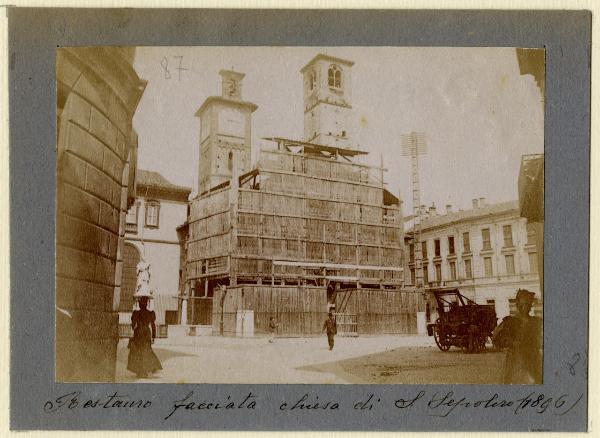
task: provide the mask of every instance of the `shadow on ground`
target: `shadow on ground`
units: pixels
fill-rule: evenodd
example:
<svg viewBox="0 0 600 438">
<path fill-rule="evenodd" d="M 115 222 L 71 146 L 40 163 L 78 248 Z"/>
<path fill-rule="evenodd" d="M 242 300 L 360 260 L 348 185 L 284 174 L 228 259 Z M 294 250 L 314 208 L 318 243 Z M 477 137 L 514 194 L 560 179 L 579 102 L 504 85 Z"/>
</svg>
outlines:
<svg viewBox="0 0 600 438">
<path fill-rule="evenodd" d="M 182 357 L 194 357 L 199 355 L 157 347 L 159 348 L 152 348 L 164 368 L 167 361 L 173 358 Z M 141 379 L 135 376 L 135 374 L 125 370 L 125 374 L 119 378 L 119 382 L 126 383 L 158 380 L 160 377 L 156 375 Z M 129 350 L 126 346 L 119 346 L 117 356 L 117 368 L 119 369 L 126 370 L 127 366 Z"/>
<path fill-rule="evenodd" d="M 459 349 L 452 349 L 447 352 L 443 352 L 436 349 L 425 347 L 403 347 L 388 351 L 349 359 L 318 364 L 297 368 L 304 371 L 332 373 L 349 383 L 381 384 L 501 384 L 502 369 L 504 362 L 504 353 L 490 350 L 476 354 L 465 354 Z"/>
</svg>

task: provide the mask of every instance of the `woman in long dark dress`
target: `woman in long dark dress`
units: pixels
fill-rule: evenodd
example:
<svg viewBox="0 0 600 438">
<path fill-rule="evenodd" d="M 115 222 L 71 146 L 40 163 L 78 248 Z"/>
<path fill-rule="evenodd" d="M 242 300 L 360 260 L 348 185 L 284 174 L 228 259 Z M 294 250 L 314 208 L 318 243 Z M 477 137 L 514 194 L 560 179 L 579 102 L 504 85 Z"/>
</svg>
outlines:
<svg viewBox="0 0 600 438">
<path fill-rule="evenodd" d="M 154 312 L 147 309 L 149 297 L 142 296 L 138 299 L 140 310 L 133 311 L 132 316 L 133 337 L 131 338 L 129 346 L 130 350 L 129 353 L 127 369 L 135 373 L 140 378 L 147 377 L 148 373 L 152 373 L 162 369 L 161 363 L 152 349 L 151 345 L 156 337 L 156 326 L 155 324 L 156 316 Z"/>
</svg>

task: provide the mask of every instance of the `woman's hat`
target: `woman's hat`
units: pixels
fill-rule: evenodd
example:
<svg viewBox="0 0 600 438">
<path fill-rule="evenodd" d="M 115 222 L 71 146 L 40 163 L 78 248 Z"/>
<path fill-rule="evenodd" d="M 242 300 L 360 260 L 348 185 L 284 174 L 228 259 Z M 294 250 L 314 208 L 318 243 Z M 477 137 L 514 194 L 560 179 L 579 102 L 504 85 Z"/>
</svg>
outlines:
<svg viewBox="0 0 600 438">
<path fill-rule="evenodd" d="M 152 292 L 150 291 L 146 291 L 142 290 L 133 294 L 134 299 L 135 298 L 139 298 L 146 297 L 150 299 L 152 299 L 154 298 Z"/>
<path fill-rule="evenodd" d="M 523 299 L 533 302 L 535 299 L 535 293 L 527 290 L 525 289 L 519 289 L 517 292 L 516 296 L 516 300 Z"/>
</svg>

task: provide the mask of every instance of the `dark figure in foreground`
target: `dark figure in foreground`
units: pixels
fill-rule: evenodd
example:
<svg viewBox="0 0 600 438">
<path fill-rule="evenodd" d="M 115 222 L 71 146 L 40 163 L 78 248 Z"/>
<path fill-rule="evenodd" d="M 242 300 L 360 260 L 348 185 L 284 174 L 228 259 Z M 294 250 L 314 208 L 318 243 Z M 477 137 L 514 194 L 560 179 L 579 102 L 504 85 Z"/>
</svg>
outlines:
<svg viewBox="0 0 600 438">
<path fill-rule="evenodd" d="M 542 350 L 543 345 L 542 328 L 542 320 L 537 317 L 528 316 L 535 298 L 535 294 L 524 289 L 518 289 L 516 299 L 518 316 L 507 316 L 494 332 L 494 344 L 508 349 L 505 360 L 503 383 L 508 384 L 542 384 L 542 363 L 543 359 Z"/>
<path fill-rule="evenodd" d="M 334 346 L 334 337 L 337 333 L 337 326 L 332 312 L 329 312 L 328 317 L 323 326 L 323 330 L 326 330 L 329 345 L 329 349 L 332 350 Z"/>
<path fill-rule="evenodd" d="M 133 336 L 130 341 L 129 346 L 129 353 L 127 369 L 135 373 L 140 378 L 148 377 L 148 374 L 163 369 L 158 358 L 152 349 L 151 345 L 156 337 L 156 330 L 155 321 L 156 317 L 155 312 L 147 309 L 149 296 L 139 296 L 138 300 L 140 309 L 133 311 L 131 319 L 132 319 Z"/>
</svg>

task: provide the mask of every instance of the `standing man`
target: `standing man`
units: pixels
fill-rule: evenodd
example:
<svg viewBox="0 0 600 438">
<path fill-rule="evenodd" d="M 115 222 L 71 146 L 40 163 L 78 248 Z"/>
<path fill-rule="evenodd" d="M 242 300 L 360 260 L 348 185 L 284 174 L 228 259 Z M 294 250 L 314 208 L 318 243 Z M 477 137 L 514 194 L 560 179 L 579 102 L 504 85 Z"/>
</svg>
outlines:
<svg viewBox="0 0 600 438">
<path fill-rule="evenodd" d="M 275 335 L 276 329 L 277 329 L 279 324 L 275 321 L 274 317 L 270 317 L 269 327 L 270 331 L 270 335 L 269 342 L 272 343 L 274 342 Z"/>
<path fill-rule="evenodd" d="M 519 315 L 506 317 L 494 333 L 494 343 L 508 347 L 505 361 L 503 383 L 508 384 L 542 384 L 542 379 L 543 347 L 542 324 L 541 318 L 529 316 L 535 297 L 534 293 L 524 289 L 518 289 L 516 297 L 516 303 Z"/>
<path fill-rule="evenodd" d="M 337 326 L 332 312 L 328 312 L 328 319 L 324 323 L 323 330 L 326 330 L 328 341 L 329 346 L 329 350 L 333 350 L 334 344 L 334 337 L 337 333 Z"/>
</svg>

